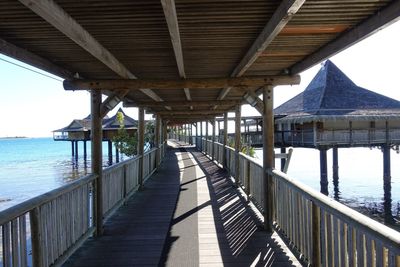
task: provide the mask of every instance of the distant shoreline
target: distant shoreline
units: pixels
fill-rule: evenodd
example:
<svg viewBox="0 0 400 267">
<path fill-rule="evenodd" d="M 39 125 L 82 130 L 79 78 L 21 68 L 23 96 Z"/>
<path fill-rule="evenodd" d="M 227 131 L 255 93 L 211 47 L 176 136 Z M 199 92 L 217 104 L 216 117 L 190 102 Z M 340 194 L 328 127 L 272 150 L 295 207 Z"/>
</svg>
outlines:
<svg viewBox="0 0 400 267">
<path fill-rule="evenodd" d="M 0 139 L 25 139 L 29 137 L 24 136 L 12 136 L 10 137 L 0 137 Z"/>
</svg>

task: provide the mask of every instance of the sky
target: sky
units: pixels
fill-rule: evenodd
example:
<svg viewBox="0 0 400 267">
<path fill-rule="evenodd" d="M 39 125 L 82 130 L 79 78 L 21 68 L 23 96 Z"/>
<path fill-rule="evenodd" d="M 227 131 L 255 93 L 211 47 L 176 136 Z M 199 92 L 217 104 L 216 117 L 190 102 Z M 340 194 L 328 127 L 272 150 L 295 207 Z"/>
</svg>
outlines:
<svg viewBox="0 0 400 267">
<path fill-rule="evenodd" d="M 52 136 L 52 131 L 68 125 L 72 120 L 86 117 L 90 112 L 90 94 L 85 91 L 64 91 L 62 84 L 62 79 L 44 72 L 33 67 L 17 61 L 0 54 L 0 82 L 1 86 L 0 109 L 1 122 L 0 131 L 0 137 L 24 136 L 29 137 L 45 137 Z M 395 99 L 400 100 L 400 87 L 399 83 L 400 71 L 400 20 L 357 44 L 330 58 L 343 72 L 359 86 Z M 292 86 L 277 86 L 274 91 L 274 101 L 275 107 L 285 102 L 304 90 L 320 68 L 320 63 L 312 68 L 302 73 L 300 85 Z M 257 111 L 248 106 L 242 106 L 242 116 L 258 115 Z M 137 118 L 137 109 L 130 108 L 125 110 L 128 115 Z M 31 70 L 16 66 L 10 62 L 23 66 Z M 109 113 L 109 115 L 115 114 L 117 108 Z M 45 74 L 47 77 L 32 71 L 32 70 Z"/>
</svg>

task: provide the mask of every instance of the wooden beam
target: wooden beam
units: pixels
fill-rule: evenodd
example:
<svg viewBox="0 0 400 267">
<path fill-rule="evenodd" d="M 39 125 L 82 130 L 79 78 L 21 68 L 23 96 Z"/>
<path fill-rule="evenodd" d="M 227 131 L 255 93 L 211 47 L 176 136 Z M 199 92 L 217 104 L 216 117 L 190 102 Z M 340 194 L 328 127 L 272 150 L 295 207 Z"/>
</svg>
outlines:
<svg viewBox="0 0 400 267">
<path fill-rule="evenodd" d="M 280 2 L 281 3 L 251 47 L 247 52 L 235 69 L 231 75 L 233 77 L 239 77 L 243 75 L 257 59 L 267 47 L 283 29 L 293 16 L 300 8 L 304 4 L 305 0 L 285 0 Z"/>
<path fill-rule="evenodd" d="M 273 76 L 257 76 L 233 78 L 209 78 L 197 79 L 175 80 L 166 80 L 160 79 L 148 80 L 142 79 L 134 80 L 126 79 L 104 80 L 83 80 L 81 79 L 65 80 L 63 84 L 65 90 L 119 90 L 123 89 L 130 90 L 139 90 L 143 88 L 152 88 L 160 90 L 184 88 L 199 89 L 214 89 L 227 87 L 246 88 L 257 87 L 271 85 L 291 85 L 300 83 L 300 76 L 298 75 L 293 76 L 283 75 L 277 75 Z"/>
<path fill-rule="evenodd" d="M 194 115 L 211 115 L 218 114 L 222 114 L 225 112 L 222 110 L 189 110 L 179 111 L 174 110 L 170 111 L 164 111 L 156 112 L 156 114 L 163 116 L 170 115 L 168 116 L 185 115 L 189 115 L 187 116 Z"/>
<path fill-rule="evenodd" d="M 223 106 L 232 106 L 241 103 L 241 101 L 229 100 L 216 100 L 214 101 L 165 101 L 161 103 L 155 102 L 140 102 L 136 103 L 128 102 L 124 102 L 123 105 L 125 107 L 142 107 L 146 108 L 159 107 L 166 105 L 173 107 L 177 106 L 180 107 L 186 107 L 190 106 L 199 107 L 204 107 L 216 105 Z"/>
<path fill-rule="evenodd" d="M 65 79 L 72 79 L 74 75 L 72 72 L 56 65 L 50 61 L 35 54 L 8 42 L 3 39 L 0 39 L 0 53 L 20 61 L 55 75 L 61 77 Z"/>
<path fill-rule="evenodd" d="M 283 0 L 268 22 L 260 34 L 245 55 L 240 62 L 236 67 L 231 74 L 231 77 L 239 77 L 243 75 L 257 59 L 281 31 L 299 9 L 304 4 L 305 0 Z M 227 87 L 220 91 L 218 98 L 219 100 L 224 99 L 229 92 L 231 91 L 232 87 Z"/>
<path fill-rule="evenodd" d="M 239 186 L 240 166 L 239 161 L 240 157 L 239 156 L 241 144 L 241 105 L 237 105 L 236 107 L 235 114 L 235 176 L 234 174 L 235 180 L 235 186 Z"/>
<path fill-rule="evenodd" d="M 291 74 L 297 74 L 338 53 L 355 44 L 400 19 L 400 1 L 392 1 L 392 2 L 375 14 L 362 22 L 352 29 L 341 34 L 337 38 L 321 48 L 301 61 L 295 64 L 289 69 Z"/>
<path fill-rule="evenodd" d="M 247 103 L 252 106 L 262 115 L 264 111 L 264 106 L 263 102 L 256 94 L 256 93 L 250 90 L 245 94 L 244 99 L 246 102 Z"/>
<path fill-rule="evenodd" d="M 179 73 L 181 78 L 187 78 L 185 73 L 183 56 L 181 42 L 179 28 L 174 0 L 161 0 L 161 2 L 163 9 L 168 28 L 177 64 Z"/>
<path fill-rule="evenodd" d="M 50 24 L 61 32 L 104 64 L 120 76 L 127 79 L 137 79 L 137 77 L 133 74 L 111 53 L 103 46 L 87 31 L 55 2 L 51 0 L 33 1 L 35 0 L 18 0 L 23 4 L 45 20 Z M 148 96 L 156 101 L 163 101 L 154 92 L 146 88 L 142 88 L 141 91 Z"/>
</svg>

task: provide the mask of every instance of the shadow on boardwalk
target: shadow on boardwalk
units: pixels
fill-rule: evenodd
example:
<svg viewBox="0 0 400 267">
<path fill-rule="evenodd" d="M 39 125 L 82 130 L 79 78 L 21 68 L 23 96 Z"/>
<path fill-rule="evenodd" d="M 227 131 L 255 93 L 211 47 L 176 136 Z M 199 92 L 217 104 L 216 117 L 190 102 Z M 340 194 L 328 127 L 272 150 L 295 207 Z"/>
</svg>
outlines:
<svg viewBox="0 0 400 267">
<path fill-rule="evenodd" d="M 250 206 L 245 196 L 236 188 L 227 171 L 219 167 L 207 157 L 203 154 L 191 148 L 190 151 L 207 177 L 207 181 L 215 224 L 217 231 L 218 244 L 223 265 L 228 266 L 300 266 L 296 259 L 288 250 L 284 244 L 276 234 L 268 234 L 263 229 L 263 221 Z"/>
<path fill-rule="evenodd" d="M 169 147 L 165 159 L 158 172 L 146 182 L 144 191 L 138 192 L 105 223 L 103 236 L 89 239 L 65 264 L 65 266 L 210 266 L 293 266 L 291 260 L 295 259 L 287 250 L 276 234 L 270 235 L 261 230 L 262 222 L 233 184 L 228 174 L 205 156 L 192 148 L 183 149 L 176 145 L 174 149 Z M 210 217 L 203 217 L 205 210 L 210 210 Z M 199 202 L 200 196 L 205 201 Z M 212 240 L 207 237 L 213 235 Z M 213 229 L 213 233 L 207 229 Z"/>
</svg>

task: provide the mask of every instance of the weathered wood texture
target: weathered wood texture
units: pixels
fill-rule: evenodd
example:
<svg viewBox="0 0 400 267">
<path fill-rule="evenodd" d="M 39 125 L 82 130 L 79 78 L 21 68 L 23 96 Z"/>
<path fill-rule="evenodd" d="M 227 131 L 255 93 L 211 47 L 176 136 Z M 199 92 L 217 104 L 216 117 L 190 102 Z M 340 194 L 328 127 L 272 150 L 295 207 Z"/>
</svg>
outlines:
<svg viewBox="0 0 400 267">
<path fill-rule="evenodd" d="M 290 245 L 291 250 L 303 260 L 314 266 L 365 266 L 394 266 L 400 265 L 400 233 L 361 214 L 296 181 L 278 170 L 269 170 L 273 183 L 272 191 L 274 196 L 273 203 L 275 212 L 273 217 L 274 229 L 282 235 Z M 239 177 L 240 185 L 258 209 L 263 212 L 265 194 L 262 189 L 263 181 L 263 166 L 241 153 L 239 163 L 242 167 L 249 164 L 249 168 L 240 172 Z M 235 175 L 232 171 L 235 167 L 234 150 L 226 146 L 225 151 L 228 158 L 228 164 L 227 169 L 231 175 Z"/>
<path fill-rule="evenodd" d="M 146 266 L 157 266 L 162 254 L 165 239 L 167 235 L 173 213 L 179 192 L 179 170 L 173 149 L 166 153 L 168 154 L 164 162 L 157 173 L 145 182 L 145 190 L 137 192 L 127 201 L 126 205 L 121 206 L 114 216 L 110 217 L 104 226 L 104 236 L 97 238 L 91 238 L 66 262 L 65 266 Z"/>
</svg>

